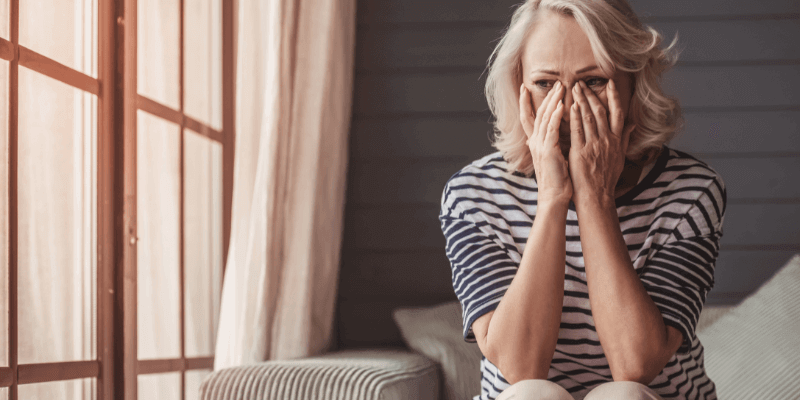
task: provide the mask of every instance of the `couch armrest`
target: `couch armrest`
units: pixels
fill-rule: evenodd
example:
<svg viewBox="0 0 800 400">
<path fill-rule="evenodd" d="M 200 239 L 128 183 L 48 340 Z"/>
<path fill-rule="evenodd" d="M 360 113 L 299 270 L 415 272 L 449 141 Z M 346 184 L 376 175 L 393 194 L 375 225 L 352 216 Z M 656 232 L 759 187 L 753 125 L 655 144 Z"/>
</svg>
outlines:
<svg viewBox="0 0 800 400">
<path fill-rule="evenodd" d="M 272 361 L 214 371 L 204 380 L 200 389 L 201 400 L 385 400 L 440 400 L 440 373 L 438 364 L 423 355 L 404 350 L 376 349 L 372 350 L 345 350 L 303 359 Z"/>
</svg>

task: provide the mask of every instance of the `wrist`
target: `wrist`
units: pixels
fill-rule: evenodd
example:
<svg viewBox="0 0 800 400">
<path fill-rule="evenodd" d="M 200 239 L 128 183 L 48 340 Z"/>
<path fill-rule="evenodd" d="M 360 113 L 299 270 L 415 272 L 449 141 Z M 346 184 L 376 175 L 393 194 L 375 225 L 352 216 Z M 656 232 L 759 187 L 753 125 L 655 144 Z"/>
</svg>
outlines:
<svg viewBox="0 0 800 400">
<path fill-rule="evenodd" d="M 601 195 L 599 196 L 578 196 L 574 199 L 576 211 L 580 214 L 581 210 L 590 212 L 593 211 L 598 211 L 613 210 L 616 215 L 616 202 L 614 197 L 606 195 Z"/>
<path fill-rule="evenodd" d="M 557 215 L 563 214 L 565 218 L 569 208 L 570 199 L 541 199 L 537 201 L 537 215 L 543 214 L 549 214 L 553 213 Z"/>
</svg>

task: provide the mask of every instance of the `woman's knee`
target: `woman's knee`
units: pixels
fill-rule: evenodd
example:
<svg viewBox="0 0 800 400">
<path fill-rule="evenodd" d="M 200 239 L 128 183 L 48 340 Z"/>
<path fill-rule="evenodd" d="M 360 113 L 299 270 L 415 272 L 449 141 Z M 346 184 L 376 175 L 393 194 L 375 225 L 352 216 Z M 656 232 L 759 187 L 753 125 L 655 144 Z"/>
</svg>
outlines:
<svg viewBox="0 0 800 400">
<path fill-rule="evenodd" d="M 574 400 L 567 390 L 556 383 L 542 379 L 530 379 L 517 382 L 506 389 L 497 397 L 497 400 Z"/>
<path fill-rule="evenodd" d="M 627 381 L 616 381 L 602 384 L 591 390 L 583 400 L 663 400 L 660 396 L 647 386 L 637 382 Z"/>
</svg>

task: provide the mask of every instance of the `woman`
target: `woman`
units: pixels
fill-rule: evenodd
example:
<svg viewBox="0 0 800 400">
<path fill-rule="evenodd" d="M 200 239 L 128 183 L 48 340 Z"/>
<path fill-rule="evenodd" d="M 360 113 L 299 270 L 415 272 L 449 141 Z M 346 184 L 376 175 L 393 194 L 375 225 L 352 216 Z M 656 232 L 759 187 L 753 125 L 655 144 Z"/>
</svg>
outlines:
<svg viewBox="0 0 800 400">
<path fill-rule="evenodd" d="M 701 161 L 665 145 L 677 129 L 680 113 L 678 102 L 665 96 L 657 83 L 661 75 L 675 61 L 668 48 L 662 51 L 658 32 L 642 26 L 625 0 L 528 0 L 515 11 L 510 26 L 492 55 L 486 87 L 487 100 L 496 119 L 494 146 L 499 150 L 466 166 L 450 178 L 443 192 L 440 217 L 456 295 L 462 303 L 465 341 L 477 343 L 481 351 L 482 393 L 474 399 L 716 399 L 715 385 L 704 372 L 703 348 L 694 331 L 708 291 L 712 288 L 726 201 L 724 183 L 718 174 Z"/>
</svg>

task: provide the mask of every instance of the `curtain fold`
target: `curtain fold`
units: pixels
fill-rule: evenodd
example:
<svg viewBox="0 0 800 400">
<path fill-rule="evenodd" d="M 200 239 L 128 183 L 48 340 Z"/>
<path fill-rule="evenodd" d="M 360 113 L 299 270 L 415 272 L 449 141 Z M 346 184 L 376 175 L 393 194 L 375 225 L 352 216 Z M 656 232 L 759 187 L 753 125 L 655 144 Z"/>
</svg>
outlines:
<svg viewBox="0 0 800 400">
<path fill-rule="evenodd" d="M 238 0 L 236 106 L 237 127 L 231 235 L 223 287 L 220 319 L 215 354 L 214 370 L 261 361 L 307 357 L 325 352 L 331 345 L 342 233 L 346 182 L 348 133 L 350 125 L 355 39 L 355 0 Z"/>
</svg>

